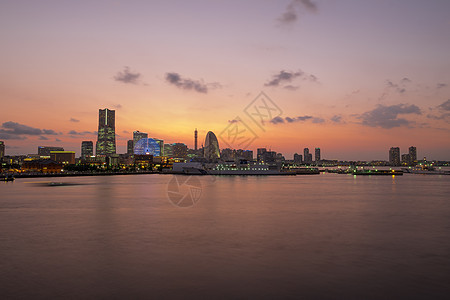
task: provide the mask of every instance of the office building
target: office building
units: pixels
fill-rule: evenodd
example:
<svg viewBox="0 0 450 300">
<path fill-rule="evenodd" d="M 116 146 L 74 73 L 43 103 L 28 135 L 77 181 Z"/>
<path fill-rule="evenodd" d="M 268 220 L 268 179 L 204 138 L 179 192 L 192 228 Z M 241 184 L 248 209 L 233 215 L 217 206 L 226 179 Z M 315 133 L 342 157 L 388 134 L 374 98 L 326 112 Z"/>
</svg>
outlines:
<svg viewBox="0 0 450 300">
<path fill-rule="evenodd" d="M 75 164 L 75 152 L 73 151 L 51 151 L 50 154 L 50 159 L 58 163 L 62 163 L 63 165 L 68 164 Z"/>
<path fill-rule="evenodd" d="M 176 143 L 172 144 L 172 154 L 173 158 L 185 158 L 187 157 L 188 147 L 183 143 Z"/>
<path fill-rule="evenodd" d="M 60 147 L 56 147 L 42 146 L 38 146 L 38 155 L 42 157 L 42 156 L 49 157 L 51 151 L 64 151 L 64 148 Z"/>
<path fill-rule="evenodd" d="M 220 153 L 219 144 L 217 138 L 213 132 L 209 131 L 206 136 L 205 140 L 204 153 L 204 157 L 209 160 L 216 160 L 220 158 Z"/>
<path fill-rule="evenodd" d="M 295 164 L 301 164 L 303 163 L 303 159 L 302 155 L 300 155 L 296 153 L 295 152 L 293 159 Z"/>
<path fill-rule="evenodd" d="M 160 156 L 164 156 L 164 141 L 160 139 L 154 138 L 153 138 L 159 146 L 160 152 Z"/>
<path fill-rule="evenodd" d="M 3 141 L 0 141 L 0 161 L 2 160 L 5 155 L 5 145 Z"/>
<path fill-rule="evenodd" d="M 134 141 L 132 140 L 128 140 L 127 143 L 127 154 L 129 155 L 133 155 L 134 153 Z"/>
<path fill-rule="evenodd" d="M 401 161 L 402 165 L 410 165 L 411 163 L 411 156 L 408 152 L 408 154 L 402 154 L 401 157 Z"/>
<path fill-rule="evenodd" d="M 167 157 L 173 157 L 173 148 L 172 144 L 164 144 L 163 151 L 163 155 Z"/>
<path fill-rule="evenodd" d="M 315 162 L 319 162 L 321 159 L 321 155 L 320 148 L 315 148 Z"/>
<path fill-rule="evenodd" d="M 389 151 L 389 162 L 391 166 L 399 166 L 400 164 L 400 151 L 399 147 L 391 147 Z"/>
<path fill-rule="evenodd" d="M 263 160 L 263 155 L 267 152 L 266 148 L 258 148 L 257 151 L 257 161 L 259 162 Z"/>
<path fill-rule="evenodd" d="M 139 140 L 146 138 L 148 138 L 148 133 L 146 133 L 138 131 L 133 131 L 133 150 L 135 146 Z"/>
<path fill-rule="evenodd" d="M 409 146 L 409 151 L 410 159 L 412 164 L 416 162 L 417 162 L 417 154 L 416 147 L 412 146 L 410 148 Z"/>
<path fill-rule="evenodd" d="M 96 145 L 96 155 L 109 155 L 116 154 L 115 128 L 115 110 L 111 110 L 106 108 L 107 109 L 99 109 L 99 116 L 98 135 L 98 139 Z"/>
<path fill-rule="evenodd" d="M 84 158 L 89 157 L 94 155 L 93 148 L 93 142 L 91 141 L 82 141 L 81 146 L 81 158 Z"/>
<path fill-rule="evenodd" d="M 312 161 L 312 155 L 313 154 L 309 153 L 309 148 L 304 148 L 304 156 L 303 154 L 304 163 L 311 163 Z"/>
</svg>

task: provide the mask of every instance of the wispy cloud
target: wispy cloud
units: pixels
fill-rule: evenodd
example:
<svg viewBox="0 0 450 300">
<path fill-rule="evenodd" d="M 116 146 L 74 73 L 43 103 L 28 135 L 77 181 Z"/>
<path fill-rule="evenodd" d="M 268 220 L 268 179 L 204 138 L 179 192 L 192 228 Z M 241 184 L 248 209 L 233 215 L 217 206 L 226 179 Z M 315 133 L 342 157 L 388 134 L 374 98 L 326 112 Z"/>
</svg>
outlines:
<svg viewBox="0 0 450 300">
<path fill-rule="evenodd" d="M 114 80 L 128 84 L 139 84 L 140 82 L 141 77 L 142 77 L 140 73 L 130 71 L 130 68 L 127 66 L 125 66 L 123 71 L 119 71 L 114 77 Z"/>
<path fill-rule="evenodd" d="M 70 130 L 68 133 L 68 134 L 73 135 L 94 135 L 97 133 L 95 132 L 88 131 L 78 132 L 74 130 Z"/>
<path fill-rule="evenodd" d="M 309 0 L 291 0 L 291 1 L 287 6 L 285 11 L 278 19 L 278 21 L 282 24 L 291 24 L 298 20 L 299 16 L 299 12 L 305 9 L 309 11 L 314 13 L 318 11 L 318 7 L 317 6 L 313 1 Z"/>
<path fill-rule="evenodd" d="M 316 82 L 318 81 L 317 77 L 311 74 L 306 73 L 301 70 L 295 71 L 291 71 L 281 70 L 280 72 L 272 76 L 272 77 L 268 82 L 264 84 L 264 86 L 269 87 L 276 87 L 281 86 L 284 84 L 290 83 L 296 79 L 307 80 L 307 81 Z M 285 89 L 291 90 L 295 90 L 299 88 L 299 86 L 295 86 L 290 84 L 284 86 Z"/>
<path fill-rule="evenodd" d="M 411 126 L 414 122 L 408 120 L 403 118 L 399 118 L 399 115 L 414 114 L 420 115 L 422 113 L 419 107 L 415 105 L 401 104 L 388 106 L 380 105 L 374 109 L 366 112 L 357 117 L 362 120 L 361 124 L 366 126 L 375 127 L 379 127 L 387 129 L 403 126 Z"/>
<path fill-rule="evenodd" d="M 342 116 L 338 115 L 334 115 L 330 120 L 334 123 L 343 123 Z"/>
<path fill-rule="evenodd" d="M 221 84 L 216 82 L 212 83 L 206 83 L 202 80 L 195 80 L 188 78 L 183 78 L 180 74 L 173 72 L 168 72 L 170 73 L 166 73 L 166 77 L 165 78 L 167 82 L 178 87 L 178 88 L 186 90 L 193 90 L 200 93 L 208 93 L 209 88 L 210 89 L 216 89 L 221 87 Z"/>
<path fill-rule="evenodd" d="M 325 119 L 319 117 L 315 117 L 307 115 L 304 116 L 290 117 L 281 118 L 283 117 L 278 116 L 274 118 L 270 121 L 273 124 L 294 123 L 299 122 L 311 121 L 313 123 L 324 123 L 325 121 Z"/>
<path fill-rule="evenodd" d="M 79 120 L 74 118 L 70 118 L 69 122 L 70 120 L 70 122 L 74 122 L 77 123 L 81 121 Z"/>
<path fill-rule="evenodd" d="M 437 112 L 433 114 L 429 114 L 428 113 L 427 118 L 437 120 L 444 120 L 448 122 L 450 122 L 450 99 L 448 100 L 437 106 L 436 105 Z"/>
<path fill-rule="evenodd" d="M 0 138 L 8 140 L 12 140 L 13 139 L 18 140 L 22 140 L 26 139 L 26 136 L 31 136 L 54 135 L 59 134 L 53 130 L 47 129 L 42 129 L 36 128 L 15 122 L 9 121 L 3 123 L 0 129 Z"/>
</svg>

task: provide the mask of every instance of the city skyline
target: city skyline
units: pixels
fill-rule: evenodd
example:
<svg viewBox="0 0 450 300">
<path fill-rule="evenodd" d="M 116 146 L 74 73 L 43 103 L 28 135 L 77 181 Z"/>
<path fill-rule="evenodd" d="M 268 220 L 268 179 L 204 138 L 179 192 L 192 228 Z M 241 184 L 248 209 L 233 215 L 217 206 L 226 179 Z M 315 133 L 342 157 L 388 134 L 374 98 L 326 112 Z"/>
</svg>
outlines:
<svg viewBox="0 0 450 300">
<path fill-rule="evenodd" d="M 383 1 L 286 1 L 256 1 L 216 3 L 201 1 L 166 3 L 157 1 L 124 3 L 78 1 L 64 4 L 47 1 L 22 5 L 15 1 L 3 1 L 0 17 L 3 46 L 0 50 L 3 68 L 0 72 L 0 140 L 5 142 L 7 155 L 36 153 L 36 146 L 58 146 L 75 151 L 79 157 L 81 141 L 96 141 L 98 109 L 108 107 L 116 112 L 117 153 L 126 153 L 133 131 L 139 130 L 168 143 L 183 142 L 190 148 L 195 148 L 193 132 L 196 127 L 201 142 L 210 130 L 217 135 L 221 148 L 226 148 L 220 141 L 220 134 L 238 115 L 258 136 L 248 148 L 256 153 L 257 148 L 265 147 L 281 153 L 291 159 L 295 153 L 302 154 L 304 148 L 321 148 L 321 158 L 345 160 L 387 160 L 390 147 L 400 147 L 400 154 L 406 153 L 411 144 L 418 148 L 417 159 L 450 160 L 450 68 L 448 61 L 450 42 L 445 36 L 450 29 L 448 18 L 450 2 L 436 0 L 431 2 L 399 0 L 394 3 Z M 245 116 L 244 110 L 262 91 L 267 94 L 283 112 L 265 124 L 263 130 Z"/>
</svg>

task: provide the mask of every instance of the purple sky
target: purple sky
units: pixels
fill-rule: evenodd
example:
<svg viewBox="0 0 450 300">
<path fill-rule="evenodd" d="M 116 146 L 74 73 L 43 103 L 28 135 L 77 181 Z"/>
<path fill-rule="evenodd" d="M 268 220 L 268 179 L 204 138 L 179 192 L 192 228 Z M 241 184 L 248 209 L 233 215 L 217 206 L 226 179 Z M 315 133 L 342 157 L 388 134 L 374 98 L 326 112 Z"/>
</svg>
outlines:
<svg viewBox="0 0 450 300">
<path fill-rule="evenodd" d="M 450 0 L 418 1 L 414 0 L 378 1 L 283 1 L 277 0 L 253 1 L 1 1 L 0 8 L 0 106 L 0 138 L 7 146 L 7 154 L 37 153 L 37 145 L 60 146 L 79 152 L 82 140 L 96 140 L 98 108 L 116 109 L 116 125 L 118 149 L 123 153 L 133 130 L 139 130 L 169 142 L 183 142 L 193 147 L 193 130 L 198 127 L 201 140 L 210 129 L 219 135 L 237 115 L 258 136 L 248 148 L 270 147 L 290 158 L 305 147 L 321 147 L 325 159 L 387 159 L 389 147 L 399 146 L 403 154 L 411 144 L 417 147 L 419 156 L 450 161 Z M 244 109 L 261 91 L 265 92 L 281 110 L 278 121 L 267 122 L 260 128 L 245 117 Z"/>
</svg>

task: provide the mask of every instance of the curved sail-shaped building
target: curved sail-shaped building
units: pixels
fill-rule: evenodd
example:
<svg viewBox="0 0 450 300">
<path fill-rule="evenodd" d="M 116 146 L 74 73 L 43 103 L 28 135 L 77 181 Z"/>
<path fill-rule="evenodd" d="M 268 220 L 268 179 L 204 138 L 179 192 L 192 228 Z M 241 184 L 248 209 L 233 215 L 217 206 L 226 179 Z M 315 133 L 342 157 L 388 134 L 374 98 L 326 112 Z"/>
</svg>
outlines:
<svg viewBox="0 0 450 300">
<path fill-rule="evenodd" d="M 220 153 L 219 144 L 217 138 L 213 132 L 209 131 L 206 136 L 205 140 L 204 151 L 204 157 L 208 159 L 209 160 L 216 160 L 220 158 Z"/>
</svg>

